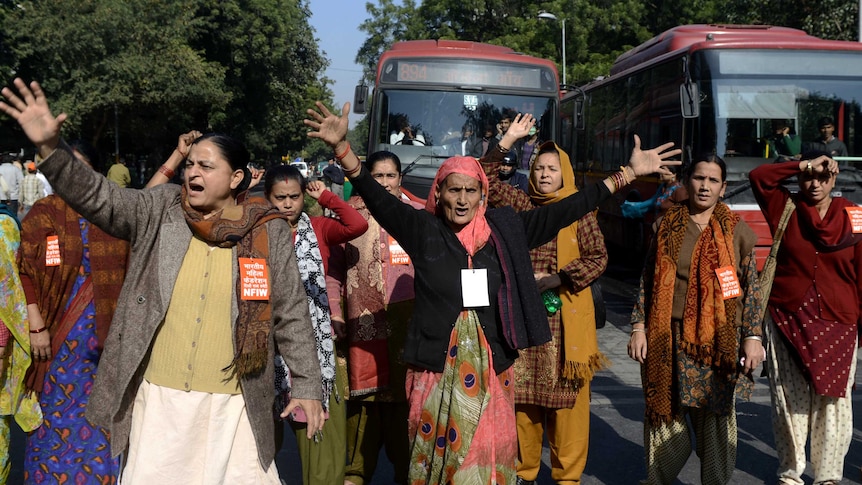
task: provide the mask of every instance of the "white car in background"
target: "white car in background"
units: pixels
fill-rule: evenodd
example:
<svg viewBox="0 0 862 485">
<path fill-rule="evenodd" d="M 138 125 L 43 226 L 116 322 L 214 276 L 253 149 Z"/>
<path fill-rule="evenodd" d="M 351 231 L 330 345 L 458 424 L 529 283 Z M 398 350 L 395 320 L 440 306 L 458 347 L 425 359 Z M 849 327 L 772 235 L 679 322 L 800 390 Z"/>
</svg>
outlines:
<svg viewBox="0 0 862 485">
<path fill-rule="evenodd" d="M 289 165 L 296 167 L 300 172 L 304 178 L 308 178 L 308 166 L 305 162 L 301 161 L 295 161 L 297 162 L 293 162 Z"/>
</svg>

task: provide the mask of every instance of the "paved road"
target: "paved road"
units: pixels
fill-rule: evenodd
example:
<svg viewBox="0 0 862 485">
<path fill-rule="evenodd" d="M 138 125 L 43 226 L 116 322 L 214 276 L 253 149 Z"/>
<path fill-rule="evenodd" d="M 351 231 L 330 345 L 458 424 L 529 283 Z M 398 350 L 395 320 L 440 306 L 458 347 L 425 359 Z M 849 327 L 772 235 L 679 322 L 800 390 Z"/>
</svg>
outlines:
<svg viewBox="0 0 862 485">
<path fill-rule="evenodd" d="M 608 324 L 598 331 L 600 347 L 613 362 L 612 367 L 597 374 L 593 382 L 590 454 L 582 483 L 589 485 L 608 485 L 635 484 L 644 477 L 642 424 L 643 404 L 638 365 L 627 357 L 628 321 L 635 289 L 630 283 L 603 277 L 601 281 L 608 309 Z M 740 402 L 737 406 L 739 437 L 737 468 L 731 482 L 735 485 L 774 483 L 773 475 L 777 465 L 771 428 L 768 390 L 765 378 L 756 378 L 757 386 L 751 402 Z M 860 477 L 859 469 L 862 464 L 862 399 L 857 394 L 854 398 L 854 440 L 846 460 L 843 484 L 858 484 Z M 277 458 L 279 469 L 287 485 L 302 485 L 295 446 L 292 440 L 287 439 Z M 20 432 L 13 433 L 12 453 L 13 469 L 9 484 L 21 483 L 21 463 L 23 451 L 23 439 Z M 683 484 L 699 484 L 699 461 L 693 453 L 677 482 Z M 381 454 L 380 465 L 371 485 L 390 485 L 392 481 L 392 468 L 385 455 Z M 546 445 L 538 485 L 551 485 L 548 450 Z M 812 483 L 810 466 L 805 483 Z"/>
</svg>

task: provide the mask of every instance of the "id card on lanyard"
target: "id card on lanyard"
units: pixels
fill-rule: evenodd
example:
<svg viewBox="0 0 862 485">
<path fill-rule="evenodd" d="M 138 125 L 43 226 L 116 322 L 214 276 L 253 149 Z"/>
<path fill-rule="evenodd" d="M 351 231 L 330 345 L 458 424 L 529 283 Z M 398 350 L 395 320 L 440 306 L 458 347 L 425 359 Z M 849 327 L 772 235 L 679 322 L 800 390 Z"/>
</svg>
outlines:
<svg viewBox="0 0 862 485">
<path fill-rule="evenodd" d="M 489 298 L 488 276 L 487 269 L 483 268 L 477 269 L 461 269 L 461 282 L 463 305 L 464 308 L 478 307 L 486 307 L 490 305 Z"/>
</svg>

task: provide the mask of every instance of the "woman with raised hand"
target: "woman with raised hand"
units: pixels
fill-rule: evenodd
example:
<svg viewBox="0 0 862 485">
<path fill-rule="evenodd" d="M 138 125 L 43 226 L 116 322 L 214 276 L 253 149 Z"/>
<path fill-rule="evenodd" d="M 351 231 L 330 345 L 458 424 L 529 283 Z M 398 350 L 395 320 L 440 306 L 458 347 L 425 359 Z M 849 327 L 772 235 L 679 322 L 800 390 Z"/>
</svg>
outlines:
<svg viewBox="0 0 862 485">
<path fill-rule="evenodd" d="M 552 338 L 548 343 L 522 350 L 514 365 L 515 383 L 515 404 L 519 448 L 518 475 L 521 483 L 534 484 L 540 469 L 544 436 L 547 435 L 551 453 L 551 477 L 559 483 L 579 483 L 586 464 L 589 446 L 590 396 L 590 383 L 595 372 L 610 364 L 598 347 L 593 297 L 590 285 L 599 278 L 607 266 L 608 256 L 603 237 L 594 214 L 590 212 L 569 226 L 564 228 L 550 241 L 530 250 L 532 269 L 540 291 L 559 299 L 559 307 L 546 305 Z M 490 176 L 489 202 L 491 207 L 509 206 L 520 212 L 559 202 L 578 191 L 568 154 L 553 142 L 546 142 L 536 147 L 534 159 L 530 166 L 529 194 L 517 189 Z M 516 116 L 504 137 L 504 146 L 508 146 L 527 130 Z M 486 175 L 497 173 L 497 164 L 484 163 Z"/>
<path fill-rule="evenodd" d="M 305 288 L 309 311 L 316 338 L 316 349 L 321 368 L 324 410 L 329 414 L 320 434 L 311 439 L 306 438 L 306 417 L 297 413 L 292 416 L 291 424 L 296 436 L 302 467 L 303 482 L 307 485 L 324 485 L 339 484 L 344 480 L 345 462 L 345 396 L 338 392 L 346 379 L 343 370 L 335 366 L 335 350 L 332 337 L 343 338 L 345 331 L 331 320 L 331 309 L 340 305 L 339 295 L 327 295 L 327 278 L 331 248 L 360 236 L 367 230 L 368 224 L 359 213 L 318 181 L 308 183 L 295 166 L 279 165 L 265 172 L 264 196 L 288 219 L 292 230 L 294 247 L 302 280 Z M 276 358 L 276 408 L 280 409 L 290 396 L 290 375 L 281 355 Z M 304 212 L 304 197 L 306 193 L 318 202 L 321 208 L 331 210 L 337 217 L 309 216 Z"/>
<path fill-rule="evenodd" d="M 344 315 L 333 305 L 333 318 L 346 322 L 346 361 L 348 373 L 349 395 L 347 403 L 347 445 L 348 459 L 344 485 L 368 484 L 374 475 L 380 450 L 384 449 L 393 466 L 392 483 L 406 485 L 409 455 L 407 433 L 408 410 L 404 384 L 407 370 L 401 358 L 408 323 L 414 308 L 413 268 L 412 261 L 397 241 L 376 221 L 361 197 L 353 196 L 347 201 L 368 221 L 369 230 L 363 235 L 348 242 L 332 261 L 331 281 L 338 283 L 333 288 L 344 297 Z M 397 155 L 388 151 L 378 151 L 368 156 L 365 165 L 372 177 L 400 202 L 421 210 L 424 205 L 408 196 L 402 189 L 401 161 Z"/>
<path fill-rule="evenodd" d="M 18 122 L 39 153 L 39 167 L 65 201 L 87 219 L 113 236 L 129 240 L 132 248 L 128 269 L 87 409 L 87 418 L 110 431 L 112 457 L 125 453 L 121 481 L 130 484 L 169 483 L 280 483 L 276 467 L 273 411 L 275 350 L 283 355 L 293 374 L 292 398 L 281 413 L 283 418 L 300 406 L 308 418 L 307 437 L 311 438 L 323 426 L 321 375 L 304 292 L 290 240 L 290 225 L 268 201 L 256 197 L 237 202 L 237 195 L 247 186 L 249 154 L 240 142 L 223 134 L 207 134 L 193 141 L 186 160 L 183 186 L 168 184 L 145 190 L 121 189 L 76 159 L 58 134 L 67 115 L 53 116 L 39 83 L 14 80 L 15 90 L 3 87 L 0 109 Z"/>
<path fill-rule="evenodd" d="M 470 157 L 451 157 L 441 166 L 434 181 L 424 211 L 399 203 L 363 168 L 347 141 L 349 103 L 344 105 L 341 116 L 332 113 L 319 101 L 316 110 L 308 110 L 309 137 L 319 138 L 333 148 L 347 175 L 377 221 L 399 242 L 414 264 L 415 305 L 405 344 L 404 361 L 410 366 L 406 385 L 410 410 L 408 425 L 411 453 L 409 476 L 410 483 L 514 483 L 517 449 L 511 367 L 519 349 L 544 343 L 552 338 L 530 265 L 528 249 L 543 244 L 637 176 L 663 170 L 665 165 L 679 165 L 666 159 L 681 152 L 666 144 L 654 150 L 642 151 L 637 137 L 629 165 L 620 172 L 558 203 L 517 214 L 510 209 L 486 210 L 488 181 L 478 161 Z M 510 147 L 500 146 L 494 156 L 501 158 Z"/>
<path fill-rule="evenodd" d="M 839 169 L 838 163 L 825 153 L 803 154 L 803 160 L 761 165 L 750 173 L 752 189 L 772 232 L 776 230 L 789 201 L 794 202 L 776 258 L 776 270 L 764 320 L 764 328 L 769 354 L 767 369 L 771 393 L 773 430 L 779 464 L 777 473 L 780 484 L 800 485 L 806 466 L 806 444 L 809 440 L 815 484 L 839 484 L 844 472 L 844 464 L 853 436 L 852 389 L 855 381 L 862 296 L 862 236 L 854 227 L 861 210 L 847 199 L 833 195 Z M 796 176 L 799 192 L 793 195 L 785 184 Z"/>
<path fill-rule="evenodd" d="M 647 475 L 646 484 L 672 484 L 691 454 L 690 432 L 694 432 L 697 453 L 701 461 L 701 484 L 729 484 L 736 463 L 737 433 L 735 402 L 736 397 L 747 399 L 753 385 L 751 374 L 764 359 L 760 320 L 760 292 L 755 253 L 756 235 L 750 227 L 720 201 L 726 187 L 726 164 L 714 154 L 703 154 L 689 168 L 686 185 L 689 195 L 688 203 L 672 206 L 657 223 L 657 230 L 644 267 L 639 295 L 631 317 L 632 328 L 628 349 L 629 356 L 641 364 L 645 405 L 644 433 Z"/>
</svg>

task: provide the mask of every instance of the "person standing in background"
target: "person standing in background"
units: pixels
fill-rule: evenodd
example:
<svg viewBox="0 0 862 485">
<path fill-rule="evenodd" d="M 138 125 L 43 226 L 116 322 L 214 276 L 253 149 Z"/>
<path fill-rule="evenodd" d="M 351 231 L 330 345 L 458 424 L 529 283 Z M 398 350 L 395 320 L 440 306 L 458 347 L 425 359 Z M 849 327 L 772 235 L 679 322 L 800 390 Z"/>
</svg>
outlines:
<svg viewBox="0 0 862 485">
<path fill-rule="evenodd" d="M 108 180 L 112 181 L 122 188 L 128 187 L 131 183 L 131 177 L 130 172 L 126 165 L 125 159 L 119 156 L 109 169 L 107 175 Z"/>
<path fill-rule="evenodd" d="M 401 356 L 409 322 L 414 306 L 414 270 L 411 259 L 396 240 L 376 221 L 360 196 L 353 196 L 348 202 L 368 221 L 369 229 L 365 234 L 348 242 L 338 254 L 334 253 L 331 262 L 333 294 L 343 295 L 344 313 L 334 304 L 332 318 L 346 323 L 346 363 L 348 371 L 349 395 L 347 403 L 347 443 L 348 461 L 344 485 L 363 485 L 370 482 L 376 470 L 381 447 L 393 465 L 393 484 L 406 485 L 409 465 L 408 411 L 405 383 L 407 369 Z M 406 197 L 401 190 L 401 161 L 393 152 L 381 151 L 370 155 L 365 164 L 372 177 L 400 202 L 421 210 L 422 204 Z"/>
<path fill-rule="evenodd" d="M 14 214 L 18 215 L 19 207 L 20 188 L 23 178 L 22 169 L 17 167 L 13 162 L 17 158 L 13 155 L 4 155 L 0 161 L 0 173 L 6 184 L 5 190 L 6 194 L 5 200 L 0 200 L 0 202 L 5 203 Z"/>
<path fill-rule="evenodd" d="M 820 132 L 820 139 L 808 143 L 807 151 L 821 151 L 826 153 L 831 157 L 844 157 L 848 156 L 848 151 L 846 145 L 834 135 L 835 130 L 834 121 L 831 117 L 823 117 L 818 120 L 818 129 Z"/>
<path fill-rule="evenodd" d="M 34 162 L 28 162 L 26 166 L 28 173 L 24 178 L 22 182 L 21 195 L 21 213 L 23 219 L 31 208 L 39 199 L 45 197 L 45 187 L 41 180 L 37 175 L 37 170 Z"/>
<path fill-rule="evenodd" d="M 331 192 L 343 200 L 344 198 L 344 187 L 345 179 L 344 174 L 340 166 L 336 163 L 334 159 L 328 159 L 328 165 L 323 170 L 324 181 L 327 185 Z"/>
</svg>

